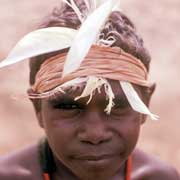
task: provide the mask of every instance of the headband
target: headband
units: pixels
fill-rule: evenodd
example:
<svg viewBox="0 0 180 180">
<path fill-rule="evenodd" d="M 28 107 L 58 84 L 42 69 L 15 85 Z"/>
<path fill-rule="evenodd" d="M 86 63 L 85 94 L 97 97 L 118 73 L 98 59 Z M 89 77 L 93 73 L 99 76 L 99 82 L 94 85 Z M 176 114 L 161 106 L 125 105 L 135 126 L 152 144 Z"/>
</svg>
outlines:
<svg viewBox="0 0 180 180">
<path fill-rule="evenodd" d="M 105 78 L 115 80 L 121 80 L 130 82 L 139 85 L 148 87 L 152 84 L 147 81 L 147 71 L 143 64 L 140 60 L 129 54 L 125 52 L 121 49 L 117 47 L 112 48 L 110 47 L 104 47 L 93 45 L 81 65 L 76 71 L 69 74 L 62 79 L 62 74 L 63 68 L 67 53 L 62 53 L 46 60 L 42 65 L 36 76 L 35 83 L 32 88 L 33 92 L 42 93 L 52 89 L 68 81 L 81 77 L 89 76 L 93 76 Z"/>
</svg>

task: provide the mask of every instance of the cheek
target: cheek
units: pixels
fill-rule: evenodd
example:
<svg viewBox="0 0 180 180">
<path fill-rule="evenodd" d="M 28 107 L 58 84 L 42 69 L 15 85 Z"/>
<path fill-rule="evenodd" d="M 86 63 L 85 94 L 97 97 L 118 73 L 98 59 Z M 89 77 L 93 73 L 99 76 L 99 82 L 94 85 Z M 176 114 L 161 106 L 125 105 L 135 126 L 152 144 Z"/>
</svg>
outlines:
<svg viewBox="0 0 180 180">
<path fill-rule="evenodd" d="M 139 135 L 140 129 L 140 125 L 139 121 L 135 121 L 137 122 L 132 122 L 132 126 L 130 126 L 126 127 L 126 132 L 124 134 L 125 143 L 127 148 L 130 154 L 130 152 L 132 152 L 135 147 L 136 146 Z"/>
<path fill-rule="evenodd" d="M 64 119 L 62 119 L 59 115 L 59 113 L 53 113 L 48 111 L 44 111 L 44 112 L 42 115 L 44 125 L 44 129 L 49 143 L 52 150 L 58 159 L 64 161 L 66 157 L 66 155 L 69 151 L 71 143 L 72 143 L 75 141 L 76 133 L 76 125 L 75 121 Z"/>
<path fill-rule="evenodd" d="M 70 147 L 71 143 L 73 143 L 75 135 L 74 132 L 73 134 L 74 129 L 72 129 L 66 125 L 62 125 L 64 126 L 52 126 L 45 129 L 46 133 L 46 136 L 48 140 L 48 142 L 55 156 L 61 161 L 65 164 L 67 163 L 65 163 L 67 160 L 67 156 L 70 151 Z"/>
<path fill-rule="evenodd" d="M 115 125 L 116 134 L 117 132 L 119 137 L 122 141 L 124 146 L 124 150 L 126 155 L 131 153 L 135 147 L 139 136 L 140 128 L 140 121 L 139 116 L 132 116 L 132 118 L 130 117 L 123 120 L 117 121 Z"/>
</svg>

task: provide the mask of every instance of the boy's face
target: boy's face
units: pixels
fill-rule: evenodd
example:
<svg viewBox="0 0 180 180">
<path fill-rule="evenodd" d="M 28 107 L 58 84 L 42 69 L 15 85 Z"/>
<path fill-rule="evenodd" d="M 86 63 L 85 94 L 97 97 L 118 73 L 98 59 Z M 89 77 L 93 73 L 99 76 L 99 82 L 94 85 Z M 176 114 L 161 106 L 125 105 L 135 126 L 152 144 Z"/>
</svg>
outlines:
<svg viewBox="0 0 180 180">
<path fill-rule="evenodd" d="M 77 176 L 84 179 L 100 179 L 104 177 L 109 177 L 119 172 L 121 168 L 124 168 L 123 164 L 135 147 L 138 137 L 143 116 L 140 114 L 132 110 L 118 82 L 116 81 L 110 81 L 115 97 L 114 102 L 115 104 L 111 111 L 110 115 L 107 115 L 104 111 L 108 102 L 103 88 L 100 94 L 97 91 L 88 105 L 86 103 L 89 98 L 84 98 L 74 101 L 74 98 L 81 94 L 81 90 L 72 91 L 66 94 L 46 100 L 42 100 L 42 108 L 39 117 L 40 124 L 45 130 L 48 140 L 53 152 L 57 158 Z M 142 96 L 139 88 L 135 88 L 141 98 Z"/>
</svg>

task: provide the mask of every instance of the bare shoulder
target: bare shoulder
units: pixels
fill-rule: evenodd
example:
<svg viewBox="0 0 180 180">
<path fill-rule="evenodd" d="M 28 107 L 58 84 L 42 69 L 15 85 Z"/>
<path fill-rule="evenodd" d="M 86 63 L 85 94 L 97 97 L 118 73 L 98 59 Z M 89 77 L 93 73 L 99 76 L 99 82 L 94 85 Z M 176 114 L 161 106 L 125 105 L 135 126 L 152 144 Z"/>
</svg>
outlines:
<svg viewBox="0 0 180 180">
<path fill-rule="evenodd" d="M 133 167 L 132 176 L 132 180 L 157 180 L 161 179 L 166 180 L 180 180 L 180 178 L 179 174 L 175 168 L 160 160 L 159 158 L 152 155 L 150 155 L 141 151 L 141 150 L 136 149 L 133 153 L 132 157 Z"/>
<path fill-rule="evenodd" d="M 37 144 L 33 144 L 17 151 L 0 157 L 0 179 L 7 180 L 16 180 L 24 180 L 41 179 L 41 172 L 38 160 L 38 148 Z"/>
</svg>

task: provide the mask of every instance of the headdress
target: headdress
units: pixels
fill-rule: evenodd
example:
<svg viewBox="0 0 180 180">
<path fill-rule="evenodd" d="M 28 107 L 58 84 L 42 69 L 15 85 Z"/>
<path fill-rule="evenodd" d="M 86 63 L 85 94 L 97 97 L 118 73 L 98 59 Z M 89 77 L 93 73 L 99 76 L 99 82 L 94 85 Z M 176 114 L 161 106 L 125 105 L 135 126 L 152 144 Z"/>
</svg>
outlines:
<svg viewBox="0 0 180 180">
<path fill-rule="evenodd" d="M 112 36 L 105 39 L 99 38 L 101 30 L 111 12 L 119 7 L 119 0 L 83 0 L 88 10 L 83 14 L 73 0 L 63 0 L 66 4 L 72 8 L 78 17 L 81 23 L 79 30 L 63 27 L 53 27 L 41 29 L 32 32 L 27 35 L 21 40 L 17 44 L 5 60 L 0 63 L 0 68 L 23 60 L 29 58 L 43 54 L 69 48 L 68 52 L 60 54 L 45 61 L 37 74 L 35 83 L 31 88 L 32 91 L 29 94 L 30 98 L 42 98 L 47 97 L 59 91 L 65 93 L 65 89 L 70 86 L 76 86 L 81 83 L 85 83 L 85 88 L 80 96 L 75 98 L 76 100 L 82 97 L 90 96 L 88 104 L 96 90 L 100 91 L 100 87 L 104 86 L 107 97 L 110 100 L 105 110 L 109 114 L 114 104 L 113 102 L 114 96 L 111 86 L 107 79 L 113 79 L 118 80 L 121 87 L 131 107 L 136 111 L 150 116 L 153 119 L 157 121 L 158 117 L 150 112 L 146 105 L 142 102 L 131 83 L 135 83 L 135 84 L 148 87 L 150 84 L 147 80 L 147 73 L 146 69 L 140 60 L 125 52 L 122 49 L 110 46 L 117 40 Z M 103 62 L 106 57 L 111 65 L 109 66 Z M 97 65 L 92 59 L 98 58 Z"/>
</svg>

